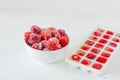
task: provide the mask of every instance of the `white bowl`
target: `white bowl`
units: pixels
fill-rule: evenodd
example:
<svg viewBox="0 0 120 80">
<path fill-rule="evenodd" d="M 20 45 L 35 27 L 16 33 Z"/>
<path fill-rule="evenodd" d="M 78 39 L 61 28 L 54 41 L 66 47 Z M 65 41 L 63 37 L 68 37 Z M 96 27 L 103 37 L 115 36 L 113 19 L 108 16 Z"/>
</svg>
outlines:
<svg viewBox="0 0 120 80">
<path fill-rule="evenodd" d="M 32 59 L 40 63 L 45 64 L 53 63 L 62 59 L 63 59 L 66 54 L 68 47 L 69 43 L 64 47 L 60 49 L 52 51 L 44 51 L 35 49 L 31 47 L 25 42 L 25 47 L 28 54 L 31 58 L 34 58 Z"/>
</svg>

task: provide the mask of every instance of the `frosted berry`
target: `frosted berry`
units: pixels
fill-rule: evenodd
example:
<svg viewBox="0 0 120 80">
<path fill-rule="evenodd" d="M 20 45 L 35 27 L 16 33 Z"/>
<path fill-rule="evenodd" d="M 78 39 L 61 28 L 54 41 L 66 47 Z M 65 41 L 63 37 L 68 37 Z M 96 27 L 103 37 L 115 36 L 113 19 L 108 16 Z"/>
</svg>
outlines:
<svg viewBox="0 0 120 80">
<path fill-rule="evenodd" d="M 32 46 L 32 48 L 40 50 L 42 49 L 42 44 L 38 43 L 34 43 Z"/>
<path fill-rule="evenodd" d="M 44 40 L 39 43 L 41 43 L 43 48 L 49 48 L 50 46 L 49 42 L 46 40 Z"/>
<path fill-rule="evenodd" d="M 41 32 L 41 35 L 43 39 L 47 40 L 52 37 L 52 32 L 49 30 L 45 30 Z"/>
<path fill-rule="evenodd" d="M 62 47 L 65 47 L 68 43 L 69 41 L 67 36 L 62 36 L 59 38 L 59 42 Z"/>
<path fill-rule="evenodd" d="M 35 43 L 37 43 L 41 41 L 41 35 L 35 34 L 36 33 L 31 33 L 29 38 L 28 42 L 32 44 Z"/>
<path fill-rule="evenodd" d="M 65 36 L 66 35 L 65 30 L 61 29 L 58 29 L 59 32 L 61 36 Z"/>
<path fill-rule="evenodd" d="M 33 25 L 31 28 L 31 32 L 38 34 L 42 33 L 41 32 L 41 27 L 40 29 L 37 25 Z"/>
<path fill-rule="evenodd" d="M 31 32 L 25 32 L 24 35 L 25 40 L 28 41 L 30 37 Z"/>
<path fill-rule="evenodd" d="M 59 39 L 61 36 L 58 30 L 53 30 L 52 32 L 53 36 Z"/>
<path fill-rule="evenodd" d="M 58 49 L 59 40 L 55 37 L 51 38 L 48 40 L 50 45 L 49 49 L 52 50 L 54 50 Z"/>
</svg>

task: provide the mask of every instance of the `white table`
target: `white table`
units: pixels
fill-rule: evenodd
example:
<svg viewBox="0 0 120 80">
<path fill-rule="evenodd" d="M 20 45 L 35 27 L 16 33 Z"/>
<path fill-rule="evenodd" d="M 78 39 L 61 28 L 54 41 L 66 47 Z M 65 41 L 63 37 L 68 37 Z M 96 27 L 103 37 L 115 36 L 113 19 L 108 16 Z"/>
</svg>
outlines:
<svg viewBox="0 0 120 80">
<path fill-rule="evenodd" d="M 94 76 L 90 74 L 85 73 L 78 69 L 76 69 L 67 64 L 64 60 L 58 62 L 53 64 L 47 65 L 42 65 L 35 63 L 30 59 L 28 57 L 25 51 L 24 46 L 24 42 L 23 36 L 24 32 L 28 30 L 30 27 L 30 26 L 34 24 L 39 25 L 42 27 L 45 27 L 54 26 L 58 28 L 62 28 L 65 29 L 70 37 L 70 41 L 71 41 L 69 46 L 70 50 L 73 48 L 83 40 L 89 33 L 89 31 L 92 31 L 96 25 L 110 26 L 114 26 L 116 28 L 120 28 L 120 17 L 119 15 L 105 14 L 88 14 L 72 13 L 70 14 L 66 13 L 42 12 L 7 12 L 4 11 L 0 12 L 0 46 L 0 80 L 119 80 L 120 76 L 120 63 L 119 65 L 120 58 L 120 54 L 118 55 L 116 59 L 114 59 L 114 63 L 112 63 L 112 67 L 111 65 L 103 76 Z"/>
</svg>

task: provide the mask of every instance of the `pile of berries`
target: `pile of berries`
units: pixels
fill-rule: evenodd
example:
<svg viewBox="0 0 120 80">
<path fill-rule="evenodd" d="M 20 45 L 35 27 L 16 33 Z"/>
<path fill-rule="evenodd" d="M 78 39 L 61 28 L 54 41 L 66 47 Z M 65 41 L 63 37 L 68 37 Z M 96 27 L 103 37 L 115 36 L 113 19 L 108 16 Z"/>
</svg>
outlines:
<svg viewBox="0 0 120 80">
<path fill-rule="evenodd" d="M 60 49 L 64 47 L 68 44 L 69 40 L 67 35 L 65 31 L 66 30 L 61 29 L 57 29 L 53 27 L 45 28 L 47 29 L 42 29 L 36 25 L 33 25 L 30 30 L 30 31 L 25 32 L 24 35 L 25 40 L 28 45 L 33 48 L 39 50 L 51 51 Z"/>
</svg>

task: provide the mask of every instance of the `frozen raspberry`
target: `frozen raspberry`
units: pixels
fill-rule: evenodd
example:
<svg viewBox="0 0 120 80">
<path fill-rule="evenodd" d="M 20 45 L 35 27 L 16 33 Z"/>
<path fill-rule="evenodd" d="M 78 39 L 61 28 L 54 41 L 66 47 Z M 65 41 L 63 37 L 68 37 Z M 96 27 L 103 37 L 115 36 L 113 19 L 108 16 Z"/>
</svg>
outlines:
<svg viewBox="0 0 120 80">
<path fill-rule="evenodd" d="M 41 41 L 41 35 L 39 35 L 35 33 L 31 33 L 29 38 L 28 42 L 32 44 L 35 43 L 37 43 Z"/>
<path fill-rule="evenodd" d="M 71 56 L 72 60 L 77 61 L 79 61 L 81 58 L 77 55 L 73 55 Z"/>
<path fill-rule="evenodd" d="M 28 41 L 30 37 L 31 32 L 25 32 L 24 35 L 25 40 Z"/>
<path fill-rule="evenodd" d="M 111 39 L 115 42 L 120 42 L 120 40 L 116 38 Z"/>
<path fill-rule="evenodd" d="M 32 46 L 32 48 L 40 50 L 42 49 L 42 44 L 40 43 L 34 43 Z"/>
<path fill-rule="evenodd" d="M 99 49 L 94 48 L 90 50 L 92 51 L 91 52 L 98 54 L 100 51 Z"/>
<path fill-rule="evenodd" d="M 45 40 L 44 40 L 39 43 L 41 43 L 43 48 L 49 48 L 50 46 L 49 42 Z"/>
<path fill-rule="evenodd" d="M 93 35 L 97 36 L 101 36 L 101 33 L 99 32 L 94 32 Z"/>
<path fill-rule="evenodd" d="M 107 47 L 104 49 L 109 52 L 113 52 L 114 51 L 113 48 Z"/>
<path fill-rule="evenodd" d="M 106 63 L 107 61 L 107 59 L 103 57 L 99 57 L 95 60 L 101 63 Z"/>
<path fill-rule="evenodd" d="M 55 50 L 58 49 L 59 41 L 56 37 L 52 37 L 54 38 L 51 38 L 48 40 L 50 45 L 49 49 L 51 50 Z"/>
<path fill-rule="evenodd" d="M 31 28 L 31 32 L 38 34 L 42 33 L 41 32 L 41 27 L 40 29 L 37 25 L 33 25 Z"/>
<path fill-rule="evenodd" d="M 47 29 L 52 31 L 57 29 L 54 27 L 50 27 Z"/>
<path fill-rule="evenodd" d="M 81 50 L 79 50 L 75 53 L 80 56 L 84 56 L 85 54 L 85 52 Z"/>
<path fill-rule="evenodd" d="M 108 58 L 112 55 L 106 52 L 102 52 L 101 56 Z"/>
<path fill-rule="evenodd" d="M 58 30 L 53 30 L 52 32 L 53 36 L 59 39 L 61 36 Z"/>
<path fill-rule="evenodd" d="M 85 43 L 90 46 L 91 46 L 95 43 L 92 41 L 91 41 L 87 40 Z"/>
<path fill-rule="evenodd" d="M 66 35 L 65 30 L 61 29 L 58 29 L 59 32 L 61 36 L 65 36 Z"/>
<path fill-rule="evenodd" d="M 47 40 L 52 37 L 52 32 L 51 31 L 46 29 L 47 30 L 42 31 L 41 34 L 42 38 L 46 40 Z"/>
<path fill-rule="evenodd" d="M 98 43 L 96 44 L 95 45 L 96 48 L 100 48 L 100 49 L 104 47 L 104 45 Z"/>
<path fill-rule="evenodd" d="M 94 36 L 91 36 L 88 38 L 94 41 L 97 41 L 98 39 L 98 38 Z"/>
<path fill-rule="evenodd" d="M 113 32 L 108 30 L 106 33 L 110 35 L 111 35 L 115 34 Z"/>
<path fill-rule="evenodd" d="M 89 60 L 84 59 L 81 63 L 87 66 L 89 66 L 92 62 Z"/>
<path fill-rule="evenodd" d="M 94 68 L 99 70 L 102 69 L 103 66 L 102 65 L 98 63 L 95 63 L 91 66 Z"/>
<path fill-rule="evenodd" d="M 96 55 L 95 55 L 91 53 L 90 53 L 85 56 L 89 59 L 93 59 L 91 60 L 95 59 Z"/>
<path fill-rule="evenodd" d="M 107 43 L 107 40 L 101 39 L 100 38 L 99 42 L 105 44 Z"/>
<path fill-rule="evenodd" d="M 90 47 L 86 45 L 81 46 L 81 49 L 86 50 L 86 51 L 90 49 Z"/>
<path fill-rule="evenodd" d="M 109 46 L 116 47 L 117 47 L 117 44 L 112 42 L 111 43 L 110 41 Z"/>
<path fill-rule="evenodd" d="M 108 39 L 110 39 L 110 36 L 108 35 L 103 35 L 103 38 Z"/>
<path fill-rule="evenodd" d="M 59 38 L 59 42 L 62 47 L 65 47 L 68 43 L 69 41 L 67 36 L 62 36 Z"/>
</svg>

